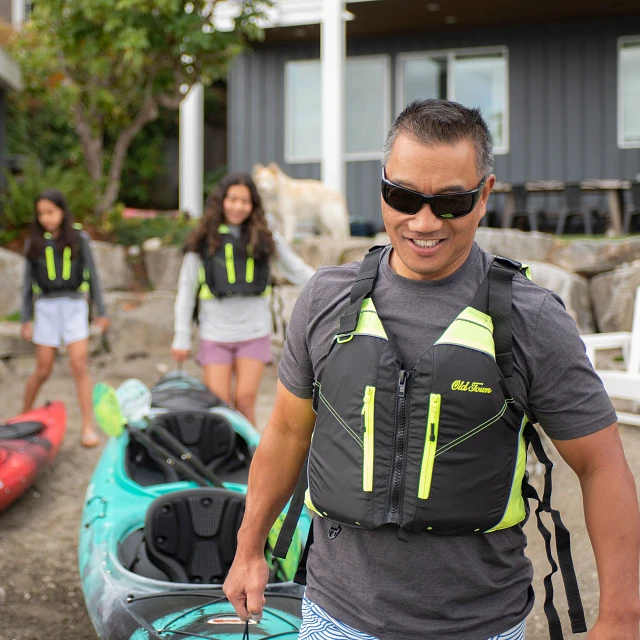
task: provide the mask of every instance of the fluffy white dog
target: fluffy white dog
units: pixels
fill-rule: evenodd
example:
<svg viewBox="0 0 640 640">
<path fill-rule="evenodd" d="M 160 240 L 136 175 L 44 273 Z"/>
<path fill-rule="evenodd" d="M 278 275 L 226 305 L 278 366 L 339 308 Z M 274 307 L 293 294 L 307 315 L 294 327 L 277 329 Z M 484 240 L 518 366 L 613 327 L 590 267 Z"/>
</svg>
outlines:
<svg viewBox="0 0 640 640">
<path fill-rule="evenodd" d="M 271 163 L 267 166 L 256 164 L 253 171 L 253 178 L 263 201 L 265 211 L 275 217 L 281 233 L 287 242 L 291 242 L 299 224 L 311 224 L 318 233 L 326 233 L 335 238 L 346 238 L 350 236 L 348 208 L 343 196 L 325 186 L 321 181 L 309 179 L 294 179 L 285 174 L 276 163 Z"/>
</svg>

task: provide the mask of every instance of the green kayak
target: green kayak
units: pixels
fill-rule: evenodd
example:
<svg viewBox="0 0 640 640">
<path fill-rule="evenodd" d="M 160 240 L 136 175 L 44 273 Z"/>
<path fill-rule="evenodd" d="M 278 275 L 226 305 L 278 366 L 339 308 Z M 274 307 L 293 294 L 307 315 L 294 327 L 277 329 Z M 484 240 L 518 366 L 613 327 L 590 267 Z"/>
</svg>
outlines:
<svg viewBox="0 0 640 640">
<path fill-rule="evenodd" d="M 296 639 L 301 621 L 302 587 L 292 582 L 305 545 L 310 522 L 309 512 L 304 511 L 286 560 L 273 559 L 271 553 L 284 518 L 284 512 L 273 526 L 264 554 L 271 568 L 263 619 L 247 625 L 239 619 L 220 589 L 234 557 L 237 531 L 243 518 L 249 464 L 261 436 L 241 414 L 223 405 L 198 380 L 183 375 L 167 377 L 152 389 L 153 404 L 144 420 L 113 429 L 86 491 L 79 541 L 79 568 L 87 609 L 98 635 L 112 640 L 195 639 L 239 639 L 247 637 Z M 113 398 L 96 384 L 94 410 L 101 427 L 106 415 L 113 411 Z M 175 454 L 176 441 L 183 448 L 183 454 Z"/>
</svg>

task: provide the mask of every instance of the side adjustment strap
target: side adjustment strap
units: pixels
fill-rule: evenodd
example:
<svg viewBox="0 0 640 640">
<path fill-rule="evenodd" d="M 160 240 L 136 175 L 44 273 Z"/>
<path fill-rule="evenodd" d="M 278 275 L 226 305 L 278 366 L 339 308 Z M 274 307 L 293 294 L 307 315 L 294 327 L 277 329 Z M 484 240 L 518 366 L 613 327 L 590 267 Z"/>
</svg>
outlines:
<svg viewBox="0 0 640 640">
<path fill-rule="evenodd" d="M 513 371 L 512 336 L 511 327 L 512 289 L 513 272 L 498 266 L 495 261 L 490 268 L 489 281 L 489 291 L 488 310 L 494 325 L 494 337 L 496 361 L 505 378 L 511 378 Z"/>
<path fill-rule="evenodd" d="M 375 247 L 366 254 L 363 260 L 358 274 L 350 292 L 350 303 L 345 312 L 341 316 L 337 335 L 352 333 L 356 329 L 361 308 L 362 302 L 365 298 L 371 295 L 377 276 L 380 258 L 381 254 L 385 247 Z"/>
<path fill-rule="evenodd" d="M 560 621 L 553 602 L 553 593 L 552 576 L 559 569 L 551 553 L 551 534 L 542 522 L 541 513 L 546 512 L 550 514 L 554 525 L 554 531 L 556 539 L 556 550 L 569 608 L 568 613 L 571 623 L 572 633 L 585 633 L 587 629 L 579 588 L 572 559 L 570 544 L 570 533 L 563 523 L 559 512 L 551 507 L 552 478 L 551 476 L 553 464 L 544 449 L 539 435 L 533 426 L 529 423 L 525 429 L 525 437 L 531 444 L 538 459 L 545 467 L 545 476 L 543 496 L 541 500 L 536 491 L 528 482 L 524 484 L 523 493 L 526 498 L 531 498 L 539 502 L 536 512 L 538 528 L 545 541 L 545 548 L 552 570 L 544 579 L 545 593 L 544 609 L 548 620 L 551 640 L 562 640 L 563 636 Z"/>
<path fill-rule="evenodd" d="M 272 555 L 281 559 L 285 559 L 292 541 L 295 530 L 304 505 L 305 494 L 307 487 L 307 472 L 308 454 L 304 462 L 286 515 L 273 550 Z"/>
</svg>

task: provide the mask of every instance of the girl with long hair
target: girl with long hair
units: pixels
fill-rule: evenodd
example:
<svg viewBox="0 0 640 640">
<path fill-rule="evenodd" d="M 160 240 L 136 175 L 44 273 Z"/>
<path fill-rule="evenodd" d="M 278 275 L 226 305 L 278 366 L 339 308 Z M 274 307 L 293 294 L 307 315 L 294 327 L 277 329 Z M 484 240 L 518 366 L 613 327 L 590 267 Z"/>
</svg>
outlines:
<svg viewBox="0 0 640 640">
<path fill-rule="evenodd" d="M 192 320 L 197 306 L 200 341 L 197 359 L 203 370 L 203 381 L 216 396 L 233 406 L 255 424 L 255 406 L 259 384 L 265 365 L 271 362 L 271 314 L 268 297 L 271 270 L 274 266 L 293 284 L 304 285 L 314 272 L 269 226 L 256 186 L 248 174 L 235 173 L 224 176 L 207 198 L 203 216 L 194 232 L 186 241 L 175 306 L 175 336 L 171 352 L 177 362 L 183 362 L 190 354 Z M 235 383 L 233 398 L 231 390 L 234 371 Z"/>
<path fill-rule="evenodd" d="M 31 409 L 41 386 L 49 378 L 59 346 L 65 344 L 72 373 L 76 384 L 82 419 L 82 444 L 89 448 L 100 443 L 92 421 L 92 384 L 88 369 L 89 333 L 89 310 L 86 294 L 95 302 L 97 309 L 96 323 L 104 333 L 108 328 L 109 320 L 106 315 L 102 291 L 87 235 L 74 225 L 65 198 L 57 189 L 47 189 L 35 199 L 35 215 L 25 247 L 26 261 L 21 313 L 21 336 L 35 344 L 36 368 L 26 383 L 23 406 L 23 412 Z"/>
</svg>

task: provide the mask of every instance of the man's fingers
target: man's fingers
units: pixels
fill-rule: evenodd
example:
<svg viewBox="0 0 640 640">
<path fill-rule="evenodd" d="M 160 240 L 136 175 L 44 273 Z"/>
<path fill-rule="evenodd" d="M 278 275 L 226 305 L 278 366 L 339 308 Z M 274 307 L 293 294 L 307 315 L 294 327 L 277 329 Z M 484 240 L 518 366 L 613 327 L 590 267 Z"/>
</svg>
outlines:
<svg viewBox="0 0 640 640">
<path fill-rule="evenodd" d="M 229 593 L 224 592 L 228 600 L 231 603 L 239 618 L 245 621 L 250 618 L 250 614 L 247 608 L 246 603 L 246 599 L 244 594 L 241 595 L 237 594 Z"/>
<path fill-rule="evenodd" d="M 252 619 L 257 621 L 261 620 L 265 601 L 264 594 L 264 590 L 256 589 L 252 589 L 247 591 L 246 607 Z"/>
</svg>

